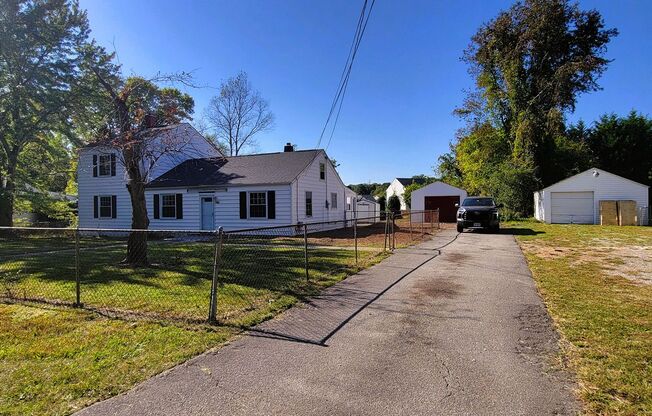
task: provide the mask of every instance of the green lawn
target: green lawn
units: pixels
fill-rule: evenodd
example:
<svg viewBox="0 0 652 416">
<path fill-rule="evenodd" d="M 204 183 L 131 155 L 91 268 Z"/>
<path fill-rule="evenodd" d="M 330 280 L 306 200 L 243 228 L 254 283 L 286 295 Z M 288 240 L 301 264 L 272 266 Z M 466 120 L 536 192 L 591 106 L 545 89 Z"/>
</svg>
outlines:
<svg viewBox="0 0 652 416">
<path fill-rule="evenodd" d="M 573 225 L 549 225 L 532 222 L 516 222 L 505 225 L 513 230 L 526 256 L 541 294 L 563 338 L 563 351 L 572 370 L 576 373 L 580 387 L 579 394 L 584 403 L 586 414 L 640 415 L 652 413 L 652 286 L 649 281 L 652 277 L 652 227 L 612 227 Z"/>
<path fill-rule="evenodd" d="M 139 321 L 132 322 L 103 318 L 91 312 L 46 306 L 0 305 L 0 407 L 0 415 L 60 415 L 69 414 L 94 402 L 122 392 L 156 374 L 208 349 L 221 346 L 235 331 L 224 327 L 199 327 L 190 328 Z"/>
<path fill-rule="evenodd" d="M 119 241 L 97 247 L 98 243 L 89 244 L 83 243 L 80 262 L 81 300 L 85 307 L 134 312 L 162 317 L 195 321 L 207 319 L 213 264 L 214 243 L 172 241 L 150 241 L 148 255 L 151 267 L 133 268 L 120 264 L 125 255 L 125 244 Z M 224 244 L 220 263 L 218 301 L 218 318 L 223 322 L 246 325 L 251 321 L 284 308 L 301 298 L 315 293 L 322 287 L 330 285 L 381 257 L 380 253 L 363 253 L 359 266 L 355 266 L 355 253 L 350 250 L 315 248 L 309 249 L 309 281 L 305 275 L 303 246 L 253 240 L 246 243 L 236 241 Z M 7 297 L 52 300 L 70 304 L 75 301 L 75 272 L 74 251 L 70 251 L 66 245 L 59 251 L 43 253 L 55 247 L 45 247 L 41 241 L 37 244 L 28 240 L 26 244 L 28 256 L 15 256 L 14 249 L 17 244 L 10 244 L 0 249 L 0 293 Z"/>
<path fill-rule="evenodd" d="M 207 319 L 214 246 L 212 242 L 150 241 L 148 253 L 151 266 L 143 268 L 126 267 L 120 263 L 125 254 L 125 245 L 118 241 L 108 242 L 92 241 L 83 245 L 81 256 L 81 300 L 87 309 L 134 311 L 165 319 L 149 320 L 110 319 L 91 311 L 41 304 L 0 304 L 0 414 L 16 415 L 33 414 L 68 414 L 91 403 L 127 390 L 136 384 L 207 349 L 219 346 L 236 334 L 242 326 L 253 325 L 359 270 L 381 260 L 388 254 L 361 251 L 358 266 L 352 250 L 320 248 L 309 249 L 309 281 L 305 275 L 303 246 L 251 239 L 246 241 L 232 241 L 224 245 L 219 277 L 218 310 L 219 327 L 195 323 Z M 75 298 L 75 263 L 69 240 L 37 241 L 0 241 L 0 295 L 55 300 L 70 304 Z"/>
</svg>

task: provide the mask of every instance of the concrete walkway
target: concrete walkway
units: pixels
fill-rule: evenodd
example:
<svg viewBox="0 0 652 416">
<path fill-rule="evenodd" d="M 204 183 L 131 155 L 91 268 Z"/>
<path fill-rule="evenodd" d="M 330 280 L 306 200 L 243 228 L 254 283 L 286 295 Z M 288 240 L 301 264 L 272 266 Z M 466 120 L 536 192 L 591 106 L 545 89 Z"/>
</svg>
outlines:
<svg viewBox="0 0 652 416">
<path fill-rule="evenodd" d="M 578 406 L 571 393 L 572 386 L 566 374 L 552 366 L 557 347 L 557 339 L 523 257 L 512 235 L 502 234 L 464 233 L 458 236 L 453 230 L 444 230 L 432 240 L 414 248 L 400 250 L 383 262 L 329 289 L 309 304 L 294 308 L 220 350 L 202 355 L 144 383 L 129 392 L 82 410 L 79 415 L 258 415 L 276 414 L 373 415 L 385 414 L 420 415 L 554 415 L 575 413 Z"/>
</svg>

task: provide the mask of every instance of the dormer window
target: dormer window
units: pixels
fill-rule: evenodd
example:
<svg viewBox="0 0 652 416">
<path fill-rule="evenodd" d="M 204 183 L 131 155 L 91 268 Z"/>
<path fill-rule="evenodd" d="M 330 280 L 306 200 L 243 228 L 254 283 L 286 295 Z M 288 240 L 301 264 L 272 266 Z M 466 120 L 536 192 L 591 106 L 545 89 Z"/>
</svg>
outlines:
<svg viewBox="0 0 652 416">
<path fill-rule="evenodd" d="M 100 155 L 99 158 L 99 165 L 98 163 L 99 171 L 99 176 L 110 176 L 111 174 L 111 155 Z"/>
<path fill-rule="evenodd" d="M 116 176 L 116 156 L 114 152 L 109 154 L 105 154 L 93 155 L 93 177 L 102 176 Z"/>
</svg>

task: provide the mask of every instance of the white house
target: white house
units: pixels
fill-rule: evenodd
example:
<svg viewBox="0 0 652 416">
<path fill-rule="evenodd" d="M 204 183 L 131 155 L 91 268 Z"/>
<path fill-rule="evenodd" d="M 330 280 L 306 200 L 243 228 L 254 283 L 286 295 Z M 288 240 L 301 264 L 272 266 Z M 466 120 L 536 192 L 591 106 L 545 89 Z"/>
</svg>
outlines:
<svg viewBox="0 0 652 416">
<path fill-rule="evenodd" d="M 221 156 L 198 132 L 194 131 L 189 154 L 178 154 L 160 157 L 155 168 L 150 169 L 146 189 L 146 200 L 151 229 L 186 230 L 213 230 L 220 226 L 227 230 L 231 230 L 291 224 L 299 222 L 315 222 L 341 220 L 345 218 L 345 187 L 324 150 L 293 151 L 292 145 L 286 145 L 283 152 L 230 157 Z M 79 223 L 82 228 L 129 228 L 131 223 L 131 205 L 124 168 L 117 162 L 118 154 L 109 148 L 96 146 L 82 149 L 78 171 L 79 193 Z"/>
<path fill-rule="evenodd" d="M 356 217 L 362 221 L 367 222 L 378 222 L 380 214 L 380 205 L 373 196 L 369 195 L 358 195 L 355 200 L 356 200 Z"/>
<path fill-rule="evenodd" d="M 398 195 L 401 205 L 401 210 L 406 210 L 407 208 L 403 195 L 404 195 L 405 187 L 413 183 L 421 184 L 425 183 L 425 179 L 417 177 L 418 178 L 396 178 L 391 182 L 386 191 L 386 198 L 389 202 L 389 198 L 394 195 Z"/>
<path fill-rule="evenodd" d="M 565 179 L 534 193 L 535 218 L 546 223 L 566 223 L 599 224 L 599 202 L 603 200 L 635 200 L 639 211 L 648 204 L 648 186 L 633 181 L 597 168 L 592 168 Z"/>
<path fill-rule="evenodd" d="M 411 197 L 411 209 L 415 211 L 439 209 L 439 222 L 456 222 L 456 215 L 457 209 L 455 206 L 456 203 L 461 203 L 467 196 L 467 191 L 450 185 L 441 181 L 437 181 L 412 192 Z M 418 218 L 413 218 L 413 221 L 418 220 Z"/>
</svg>

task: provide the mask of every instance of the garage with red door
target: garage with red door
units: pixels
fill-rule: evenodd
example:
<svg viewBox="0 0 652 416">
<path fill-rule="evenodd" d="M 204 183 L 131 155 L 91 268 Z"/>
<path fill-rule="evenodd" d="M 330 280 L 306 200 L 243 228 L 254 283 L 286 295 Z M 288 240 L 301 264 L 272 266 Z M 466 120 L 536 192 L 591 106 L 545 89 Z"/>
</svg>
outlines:
<svg viewBox="0 0 652 416">
<path fill-rule="evenodd" d="M 457 209 L 454 205 L 462 202 L 467 196 L 467 192 L 464 190 L 440 181 L 437 181 L 417 190 L 413 191 L 411 195 L 411 208 L 413 211 L 428 210 L 439 210 L 439 222 L 455 222 Z"/>
</svg>

